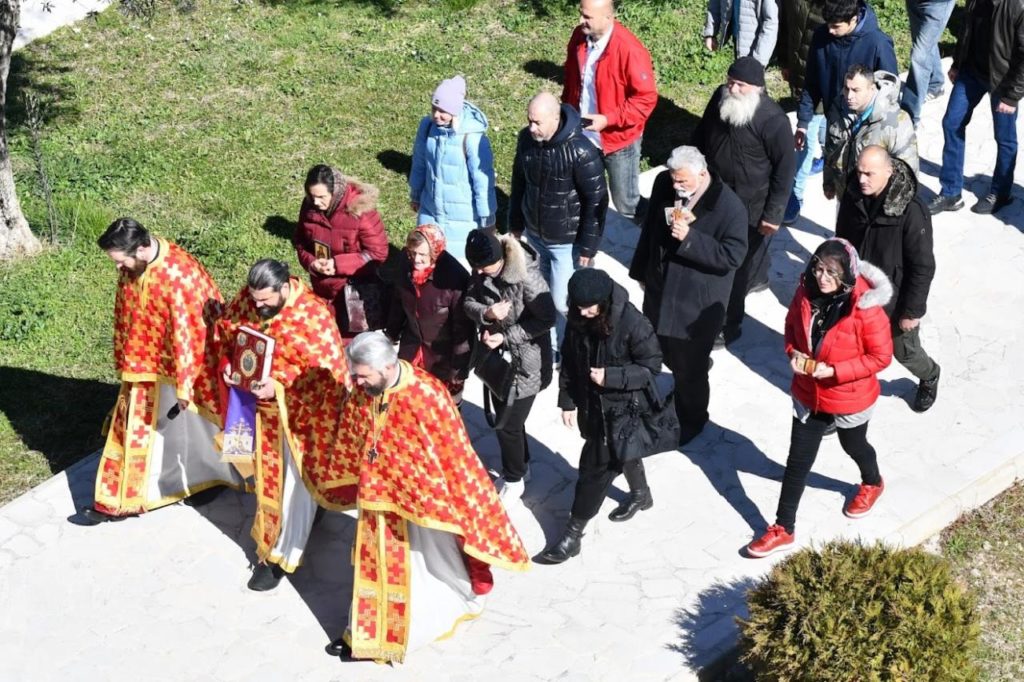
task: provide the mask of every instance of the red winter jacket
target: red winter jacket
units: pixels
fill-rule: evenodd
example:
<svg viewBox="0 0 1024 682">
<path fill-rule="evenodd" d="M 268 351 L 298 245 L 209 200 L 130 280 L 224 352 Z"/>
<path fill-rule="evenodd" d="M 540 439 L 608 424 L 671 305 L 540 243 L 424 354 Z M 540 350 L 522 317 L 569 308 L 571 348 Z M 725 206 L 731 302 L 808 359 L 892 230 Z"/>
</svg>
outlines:
<svg viewBox="0 0 1024 682">
<path fill-rule="evenodd" d="M 883 308 L 892 296 L 892 285 L 881 270 L 872 264 L 862 261 L 861 270 L 854 289 L 852 312 L 841 319 L 824 334 L 817 355 L 810 351 L 811 306 L 804 287 L 800 285 L 790 306 L 785 325 L 785 349 L 789 357 L 795 350 L 835 368 L 835 376 L 825 379 L 815 379 L 808 375 L 794 374 L 791 389 L 793 397 L 811 410 L 832 414 L 855 414 L 873 405 L 881 392 L 877 374 L 891 363 L 893 351 L 890 322 Z"/>
<path fill-rule="evenodd" d="M 598 112 L 608 118 L 608 125 L 600 132 L 603 152 L 607 155 L 626 147 L 640 137 L 647 121 L 657 103 L 657 93 L 651 57 L 644 45 L 625 27 L 616 20 L 608 44 L 596 64 L 595 83 Z M 586 62 L 586 38 L 578 26 L 570 37 L 564 69 L 564 85 L 561 100 L 579 110 L 582 85 L 582 67 Z"/>
<path fill-rule="evenodd" d="M 308 197 L 303 201 L 293 242 L 300 265 L 309 272 L 314 292 L 332 303 L 342 290 L 350 277 L 362 280 L 375 274 L 378 263 L 384 261 L 388 255 L 388 240 L 382 221 L 376 209 L 377 189 L 348 177 L 345 196 L 331 215 L 327 216 L 315 207 Z M 310 270 L 311 263 L 315 260 L 314 240 L 330 245 L 336 272 L 335 276 L 324 276 Z"/>
</svg>

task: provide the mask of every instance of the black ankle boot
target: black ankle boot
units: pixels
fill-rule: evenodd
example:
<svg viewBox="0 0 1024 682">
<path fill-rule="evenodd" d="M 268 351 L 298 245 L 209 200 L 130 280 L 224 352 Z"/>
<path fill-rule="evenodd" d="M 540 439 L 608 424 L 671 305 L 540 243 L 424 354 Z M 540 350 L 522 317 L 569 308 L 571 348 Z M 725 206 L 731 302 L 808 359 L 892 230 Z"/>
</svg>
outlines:
<svg viewBox="0 0 1024 682">
<path fill-rule="evenodd" d="M 546 563 L 553 564 L 559 564 L 579 554 L 581 547 L 581 540 L 585 528 L 588 522 L 587 520 L 570 517 L 567 527 L 559 541 L 541 554 L 539 558 Z"/>
<path fill-rule="evenodd" d="M 635 460 L 625 464 L 622 469 L 630 491 L 629 498 L 610 513 L 608 518 L 614 522 L 622 522 L 631 519 L 638 511 L 650 509 L 653 505 L 653 501 L 649 487 L 646 480 L 644 467 L 641 460 Z"/>
<path fill-rule="evenodd" d="M 255 566 L 252 575 L 247 585 L 250 590 L 257 591 L 268 591 L 274 589 L 279 584 L 285 573 L 283 568 L 275 564 L 268 564 L 260 563 Z"/>
</svg>

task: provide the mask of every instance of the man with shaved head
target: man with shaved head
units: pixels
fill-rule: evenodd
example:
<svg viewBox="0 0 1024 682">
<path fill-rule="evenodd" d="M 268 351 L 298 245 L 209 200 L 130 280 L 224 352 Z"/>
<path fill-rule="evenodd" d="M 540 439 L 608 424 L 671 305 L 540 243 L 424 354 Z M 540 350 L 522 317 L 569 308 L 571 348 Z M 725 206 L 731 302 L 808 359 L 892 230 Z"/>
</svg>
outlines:
<svg viewBox="0 0 1024 682">
<path fill-rule="evenodd" d="M 639 183 L 639 165 L 642 137 L 645 125 L 658 101 L 651 57 L 644 45 L 627 29 L 615 20 L 615 9 L 612 0 L 581 0 L 579 7 L 580 20 L 569 41 L 564 69 L 562 101 L 576 108 L 583 118 L 584 135 L 601 151 L 615 208 L 623 216 L 638 223 L 637 208 L 640 200 Z"/>
<path fill-rule="evenodd" d="M 608 203 L 607 189 L 600 152 L 584 138 L 579 113 L 571 106 L 560 103 L 551 93 L 543 92 L 530 99 L 527 109 L 528 124 L 519 134 L 513 169 L 509 207 L 509 229 L 518 238 L 525 233 L 528 244 L 539 258 L 541 271 L 548 283 L 559 314 L 552 340 L 556 362 L 566 323 L 568 280 L 577 268 L 589 266 L 600 245 Z"/>
<path fill-rule="evenodd" d="M 895 358 L 920 380 L 912 408 L 920 413 L 929 410 L 936 400 L 940 368 L 922 348 L 919 336 L 920 321 L 925 315 L 928 294 L 935 270 L 931 217 L 928 207 L 917 194 L 918 185 L 914 172 L 905 161 L 892 157 L 884 147 L 873 145 L 865 148 L 858 157 L 854 182 L 852 177 L 842 198 L 836 226 L 836 236 L 849 240 L 863 259 L 879 267 L 892 281 L 895 293 L 886 308 L 891 320 Z"/>
</svg>

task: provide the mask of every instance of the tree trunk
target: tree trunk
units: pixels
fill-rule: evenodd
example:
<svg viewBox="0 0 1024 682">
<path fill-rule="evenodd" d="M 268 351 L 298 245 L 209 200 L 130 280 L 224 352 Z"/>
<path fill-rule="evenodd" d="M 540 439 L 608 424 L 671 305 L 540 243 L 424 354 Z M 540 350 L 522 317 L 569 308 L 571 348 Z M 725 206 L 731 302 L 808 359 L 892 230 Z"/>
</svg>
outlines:
<svg viewBox="0 0 1024 682">
<path fill-rule="evenodd" d="M 7 82 L 10 65 L 12 48 L 20 18 L 20 0 L 0 0 L 0 261 L 37 252 L 41 247 L 39 240 L 31 231 L 27 221 L 22 213 L 16 190 L 10 159 L 6 134 L 6 119 L 5 115 Z"/>
</svg>

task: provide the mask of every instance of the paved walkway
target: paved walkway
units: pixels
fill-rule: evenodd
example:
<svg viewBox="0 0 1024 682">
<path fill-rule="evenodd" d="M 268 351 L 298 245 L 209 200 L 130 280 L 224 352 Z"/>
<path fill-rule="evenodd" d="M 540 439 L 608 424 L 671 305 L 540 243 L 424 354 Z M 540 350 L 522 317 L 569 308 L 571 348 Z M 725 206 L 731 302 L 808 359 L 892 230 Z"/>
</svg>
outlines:
<svg viewBox="0 0 1024 682">
<path fill-rule="evenodd" d="M 625 494 L 621 479 L 585 538 L 582 555 L 560 566 L 535 566 L 526 574 L 497 573 L 497 585 L 481 618 L 461 627 L 455 637 L 417 652 L 396 669 L 369 663 L 343 664 L 324 655 L 321 647 L 344 627 L 351 589 L 350 547 L 354 525 L 349 515 L 330 514 L 312 535 L 305 567 L 269 595 L 246 590 L 253 547 L 248 535 L 253 499 L 228 492 L 203 511 L 177 505 L 122 523 L 82 529 L 65 519 L 91 500 L 95 455 L 0 509 L 0 678 L 38 682 L 162 680 L 400 680 L 469 682 L 481 678 L 521 681 L 691 680 L 695 671 L 733 644 L 744 589 L 773 563 L 742 558 L 739 550 L 773 518 L 788 442 L 790 406 L 787 363 L 780 346 L 783 316 L 802 265 L 832 223 L 835 208 L 822 198 L 817 177 L 808 192 L 805 218 L 772 243 L 772 290 L 751 296 L 743 339 L 730 351 L 715 352 L 711 411 L 713 424 L 687 448 L 647 460 L 656 505 L 627 524 L 612 524 L 604 517 Z M 1024 192 L 1015 189 L 1018 201 L 998 219 L 960 211 L 935 221 L 938 273 L 923 331 L 924 344 L 943 366 L 941 394 L 933 411 L 915 415 L 906 404 L 916 385 L 899 365 L 885 370 L 882 396 L 871 429 L 888 489 L 872 518 L 853 522 L 840 513 L 855 488 L 856 470 L 833 439 L 825 442 L 799 514 L 799 541 L 807 545 L 842 536 L 916 544 L 1024 475 L 1022 292 L 1018 277 L 1024 262 Z M 532 554 L 558 535 L 568 512 L 581 440 L 561 425 L 551 389 L 540 396 L 529 422 L 534 477 L 523 501 L 509 512 Z M 970 130 L 969 190 L 984 195 L 994 156 L 990 118 L 980 110 Z M 920 136 L 924 185 L 935 190 L 943 104 L 928 104 Z M 618 222 L 608 227 L 607 252 L 598 262 L 621 281 L 637 231 Z M 497 447 L 476 405 L 469 405 L 465 414 L 479 452 L 489 465 L 498 462 Z M 472 383 L 466 394 L 479 405 L 480 388 Z"/>
</svg>

